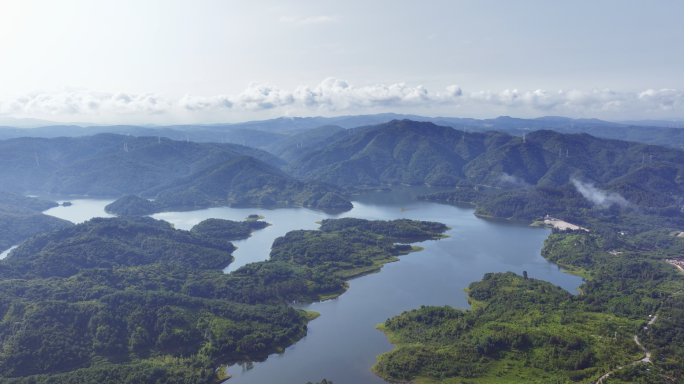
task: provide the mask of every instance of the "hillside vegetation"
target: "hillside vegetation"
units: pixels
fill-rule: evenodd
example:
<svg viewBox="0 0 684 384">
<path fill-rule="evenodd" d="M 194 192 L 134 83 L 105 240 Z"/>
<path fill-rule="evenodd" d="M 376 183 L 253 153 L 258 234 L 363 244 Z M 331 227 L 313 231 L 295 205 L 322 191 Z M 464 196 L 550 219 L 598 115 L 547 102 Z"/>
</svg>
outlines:
<svg viewBox="0 0 684 384">
<path fill-rule="evenodd" d="M 441 382 L 514 383 L 573 382 L 590 383 L 611 370 L 618 369 L 609 382 L 633 382 L 666 383 L 663 375 L 680 380 L 684 375 L 679 337 L 680 317 L 675 317 L 683 303 L 684 275 L 663 259 L 679 257 L 684 250 L 684 240 L 669 236 L 669 230 L 652 218 L 636 233 L 620 236 L 615 230 L 638 218 L 618 212 L 618 218 L 586 219 L 591 232 L 554 230 L 545 242 L 542 254 L 545 258 L 568 268 L 584 277 L 585 283 L 579 287 L 580 295 L 574 296 L 551 284 L 515 274 L 486 274 L 481 281 L 470 284 L 467 291 L 472 310 L 462 311 L 447 307 L 425 307 L 404 313 L 378 326 L 399 348 L 380 356 L 373 369 L 382 376 L 389 379 L 422 383 Z M 652 365 L 630 368 L 629 364 L 644 357 L 644 352 L 634 341 L 634 334 L 651 354 Z M 645 328 L 650 316 L 658 315 L 654 323 Z"/>
<path fill-rule="evenodd" d="M 71 383 L 75 382 L 128 383 L 215 383 L 222 380 L 215 367 L 222 362 L 262 358 L 293 343 L 306 334 L 306 323 L 317 316 L 282 304 L 293 299 L 312 300 L 339 295 L 345 290 L 349 271 L 379 270 L 382 263 L 412 247 L 393 244 L 399 238 L 382 236 L 385 231 L 412 237 L 440 236 L 445 227 L 439 224 L 406 220 L 386 222 L 349 219 L 325 221 L 321 231 L 311 231 L 302 238 L 297 231 L 275 241 L 270 260 L 246 265 L 227 275 L 220 270 L 231 262 L 234 246 L 226 239 L 239 235 L 240 223 L 212 220 L 198 224 L 192 231 L 175 230 L 166 222 L 145 217 L 94 219 L 78 225 L 34 237 L 25 242 L 0 263 L 0 315 L 4 320 L 0 326 L 0 340 L 4 341 L 0 355 L 0 383 Z M 322 241 L 329 245 L 344 244 L 348 252 L 340 252 L 334 247 L 319 248 Z M 290 256 L 294 249 L 307 258 L 297 259 Z"/>
<path fill-rule="evenodd" d="M 403 184 L 455 185 L 466 177 L 462 170 L 466 163 L 487 150 L 497 147 L 512 139 L 509 135 L 494 132 L 486 133 L 464 133 L 449 127 L 442 127 L 429 123 L 423 123 L 404 120 L 380 125 L 340 139 L 325 147 L 307 152 L 291 163 L 289 167 L 295 176 L 322 180 L 344 185 Z"/>
<path fill-rule="evenodd" d="M 292 178 L 279 169 L 249 156 L 243 156 L 212 165 L 188 176 L 179 178 L 167 184 L 162 185 L 144 192 L 143 195 L 156 198 L 153 202 L 134 196 L 126 196 L 108 205 L 107 210 L 120 215 L 144 215 L 165 210 L 184 208 L 197 208 L 215 205 L 227 205 L 232 207 L 255 206 L 271 207 L 277 204 L 289 204 L 321 209 L 331 209 L 350 210 L 353 206 L 339 187 L 316 181 L 302 181 Z"/>
<path fill-rule="evenodd" d="M 429 200 L 467 201 L 476 204 L 476 214 L 519 219 L 541 219 L 547 214 L 590 229 L 573 231 L 553 229 L 542 250 L 543 257 L 583 277 L 579 296 L 572 296 L 547 284 L 514 275 L 486 275 L 482 281 L 471 284 L 468 292 L 473 311 L 459 311 L 449 308 L 426 307 L 400 315 L 379 326 L 399 348 L 380 357 L 374 370 L 386 378 L 426 383 L 437 380 L 449 383 L 473 382 L 484 383 L 517 382 L 594 382 L 605 373 L 613 372 L 606 383 L 646 382 L 651 383 L 680 382 L 684 376 L 684 364 L 681 359 L 681 317 L 675 317 L 682 306 L 684 278 L 679 270 L 664 260 L 681 257 L 684 250 L 684 239 L 672 235 L 684 229 L 682 165 L 662 161 L 641 165 L 627 174 L 590 188 L 585 185 L 539 186 L 510 191 L 480 191 L 466 188 L 420 197 Z M 645 356 L 634 337 L 649 351 L 652 365 L 629 365 Z"/>
<path fill-rule="evenodd" d="M 333 125 L 327 125 L 316 128 L 284 138 L 264 147 L 265 150 L 289 162 L 295 159 L 304 153 L 313 149 L 317 149 L 323 147 L 348 134 L 347 130 L 341 127 Z"/>
<path fill-rule="evenodd" d="M 4 251 L 26 239 L 32 236 L 73 225 L 71 222 L 41 213 L 40 212 L 59 205 L 52 201 L 18 195 L 10 192 L 0 190 L 0 252 Z"/>
<path fill-rule="evenodd" d="M 250 155 L 277 166 L 285 165 L 284 161 L 264 151 L 236 144 L 200 143 L 177 141 L 155 137 L 136 137 L 112 134 L 98 134 L 98 135 L 74 138 L 20 138 L 0 141 L 0 177 L 12 191 L 21 192 L 32 191 L 68 195 L 80 195 L 119 196 L 126 194 L 136 194 L 223 161 L 245 155 Z"/>
<path fill-rule="evenodd" d="M 394 351 L 381 355 L 373 369 L 384 377 L 394 380 L 407 381 L 422 377 L 448 383 L 460 383 L 462 379 L 484 382 L 534 383 L 553 382 L 560 377 L 576 382 L 595 375 L 607 364 L 637 359 L 641 352 L 632 340 L 631 333 L 640 323 L 631 319 L 586 311 L 582 300 L 547 282 L 525 278 L 509 273 L 486 274 L 481 281 L 469 284 L 468 290 L 473 310 L 463 311 L 448 307 L 426 307 L 406 312 L 378 326 L 398 347 Z"/>
<path fill-rule="evenodd" d="M 575 178 L 594 182 L 605 183 L 634 171 L 645 163 L 654 161 L 680 165 L 684 164 L 684 151 L 631 142 L 596 138 L 587 134 L 565 134 L 544 130 L 532 132 L 523 138 L 497 132 L 468 133 L 426 122 L 401 120 L 375 126 L 351 136 L 343 137 L 324 147 L 306 152 L 292 162 L 288 167 L 295 176 L 332 182 L 345 186 L 396 184 L 447 186 L 463 186 L 477 184 L 512 189 L 531 185 L 560 186 Z"/>
<path fill-rule="evenodd" d="M 263 229 L 269 225 L 267 222 L 254 220 L 247 220 L 242 222 L 220 219 L 206 219 L 192 228 L 191 232 L 198 235 L 224 239 L 229 240 L 235 240 L 248 238 L 254 230 Z"/>
<path fill-rule="evenodd" d="M 577 223 L 587 223 L 588 218 L 602 216 L 602 220 L 615 217 L 622 209 L 631 216 L 639 216 L 644 213 L 657 216 L 641 216 L 642 221 L 650 217 L 658 222 L 665 221 L 669 222 L 668 226 L 684 225 L 684 212 L 680 209 L 684 203 L 684 166 L 665 162 L 658 162 L 650 164 L 642 164 L 635 170 L 606 183 L 588 187 L 594 188 L 590 192 L 596 195 L 595 199 L 603 199 L 597 210 L 596 201 L 589 200 L 578 190 L 577 185 L 588 185 L 583 183 L 570 183 L 559 186 L 538 186 L 512 190 L 481 191 L 470 188 L 457 188 L 453 191 L 417 196 L 417 200 L 466 202 L 476 205 L 476 215 L 525 220 L 540 220 L 547 215 Z"/>
<path fill-rule="evenodd" d="M 115 214 L 121 216 L 131 216 L 148 215 L 153 214 L 161 210 L 160 206 L 153 201 L 134 195 L 127 195 L 105 206 L 105 212 Z"/>
</svg>

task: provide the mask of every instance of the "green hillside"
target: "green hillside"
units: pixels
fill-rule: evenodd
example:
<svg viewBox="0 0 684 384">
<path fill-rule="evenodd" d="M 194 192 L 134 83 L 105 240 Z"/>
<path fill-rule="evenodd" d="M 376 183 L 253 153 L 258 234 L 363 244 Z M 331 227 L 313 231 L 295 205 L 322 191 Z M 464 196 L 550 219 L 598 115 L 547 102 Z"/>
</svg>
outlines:
<svg viewBox="0 0 684 384">
<path fill-rule="evenodd" d="M 557 186 L 537 186 L 511 190 L 496 190 L 482 191 L 469 188 L 458 188 L 450 191 L 417 196 L 417 200 L 464 202 L 476 205 L 476 215 L 525 220 L 540 220 L 547 215 L 574 222 L 585 222 L 584 217 L 598 214 L 596 210 L 607 209 L 614 203 L 631 212 L 661 216 L 661 220 L 668 220 L 674 223 L 681 221 L 684 225 L 684 212 L 680 209 L 684 202 L 684 166 L 665 162 L 658 162 L 650 164 L 640 164 L 637 169 L 603 184 L 595 185 L 602 196 L 612 196 L 597 207 L 597 202 L 586 198 L 573 183 Z"/>
<path fill-rule="evenodd" d="M 162 209 L 205 207 L 218 204 L 233 206 L 273 206 L 279 203 L 298 205 L 321 209 L 351 209 L 352 205 L 339 188 L 319 181 L 302 181 L 292 178 L 276 167 L 249 156 L 242 156 L 230 160 L 212 165 L 188 176 L 179 178 L 167 184 L 145 191 L 144 196 L 155 197 L 155 204 Z"/>
<path fill-rule="evenodd" d="M 511 141 L 493 151 L 489 151 L 468 164 L 464 170 L 469 179 L 476 183 L 506 187 L 507 183 L 525 183 L 531 185 L 561 185 L 567 183 L 572 177 L 603 183 L 626 174 L 642 166 L 643 162 L 658 161 L 684 165 L 684 152 L 678 150 L 630 142 L 598 138 L 585 134 L 563 134 L 551 131 L 536 131 L 526 136 L 524 144 L 521 137 Z M 502 178 L 504 174 L 516 179 L 515 181 Z"/>
<path fill-rule="evenodd" d="M 0 190 L 0 252 L 4 251 L 26 239 L 32 236 L 73 225 L 71 222 L 41 213 L 40 212 L 59 205 L 52 201 L 18 195 L 10 192 Z"/>
<path fill-rule="evenodd" d="M 523 138 L 495 132 L 468 133 L 430 123 L 401 120 L 379 125 L 351 136 L 343 137 L 325 147 L 304 153 L 289 165 L 291 172 L 298 177 L 322 180 L 348 186 L 391 184 L 450 186 L 477 184 L 511 189 L 534 185 L 558 186 L 577 178 L 594 182 L 605 183 L 637 169 L 645 163 L 664 162 L 680 165 L 684 164 L 684 151 L 625 141 L 598 138 L 585 134 L 566 134 L 545 130 L 534 131 Z"/>
<path fill-rule="evenodd" d="M 395 260 L 394 256 L 412 250 L 410 245 L 393 244 L 396 240 L 411 241 L 400 237 L 440 236 L 446 227 L 440 224 L 407 220 L 385 222 L 350 219 L 324 221 L 321 231 L 293 231 L 275 241 L 270 260 L 246 265 L 227 275 L 220 270 L 231 262 L 234 247 L 226 238 L 232 237 L 233 221 L 206 221 L 189 231 L 172 229 L 168 222 L 139 217 L 97 219 L 29 239 L 0 264 L 0 315 L 4 320 L 0 326 L 0 339 L 4 341 L 0 354 L 0 383 L 72 383 L 76 382 L 185 383 L 212 384 L 226 378 L 216 374 L 219 363 L 263 358 L 292 344 L 306 334 L 306 323 L 318 315 L 282 304 L 292 300 L 315 300 L 344 293 L 349 274 L 380 270 L 383 262 Z M 332 247 L 320 247 L 326 245 L 344 245 L 345 253 Z M 290 257 L 302 251 L 308 256 L 304 259 Z M 395 237 L 382 236 L 383 232 L 393 233 Z"/>
<path fill-rule="evenodd" d="M 631 338 L 631 333 L 640 323 L 628 318 L 588 311 L 583 302 L 561 288 L 540 280 L 525 278 L 510 273 L 486 273 L 481 281 L 472 283 L 468 288 L 469 297 L 473 310 L 463 311 L 448 307 L 423 307 L 403 313 L 377 326 L 399 347 L 380 356 L 373 370 L 388 379 L 397 381 L 461 383 L 465 380 L 480 383 L 522 383 L 583 382 L 601 372 L 606 361 L 627 362 L 640 358 L 640 350 Z M 610 339 L 596 336 L 611 334 Z"/>
<path fill-rule="evenodd" d="M 265 150 L 289 162 L 295 159 L 304 153 L 311 150 L 320 148 L 348 134 L 346 129 L 333 125 L 326 125 L 284 138 L 276 142 L 270 144 L 264 147 Z"/>
<path fill-rule="evenodd" d="M 115 214 L 121 216 L 128 216 L 149 215 L 160 211 L 159 205 L 154 202 L 135 195 L 127 195 L 105 206 L 105 212 Z"/>
<path fill-rule="evenodd" d="M 357 185 L 400 184 L 426 184 L 438 186 L 453 186 L 466 177 L 462 169 L 470 161 L 486 151 L 500 146 L 513 138 L 508 135 L 495 132 L 481 133 L 464 133 L 449 127 L 442 127 L 429 123 L 402 120 L 379 125 L 374 127 L 340 139 L 323 148 L 306 152 L 290 164 L 289 168 L 295 176 L 326 181 L 346 186 Z"/>
<path fill-rule="evenodd" d="M 681 359 L 681 316 L 684 281 L 680 271 L 665 260 L 680 258 L 684 249 L 684 239 L 677 237 L 684 225 L 682 177 L 684 166 L 667 161 L 640 164 L 637 168 L 604 184 L 590 185 L 535 186 L 516 190 L 482 191 L 465 188 L 419 197 L 426 200 L 466 201 L 475 204 L 477 215 L 533 220 L 549 215 L 583 227 L 589 231 L 553 229 L 542 250 L 545 258 L 584 278 L 577 297 L 558 290 L 559 297 L 543 296 L 557 289 L 524 276 L 486 274 L 482 281 L 471 284 L 468 290 L 472 311 L 459 311 L 449 308 L 424 307 L 400 315 L 379 326 L 399 348 L 380 357 L 374 370 L 385 378 L 407 380 L 420 383 L 459 383 L 467 381 L 487 383 L 570 382 L 593 383 L 605 373 L 613 372 L 606 383 L 656 383 L 679 382 L 684 375 L 684 365 Z M 642 348 L 647 348 L 651 357 L 649 365 L 629 364 L 645 357 Z"/>
<path fill-rule="evenodd" d="M 240 222 L 230 220 L 218 219 L 207 219 L 192 227 L 191 232 L 198 235 L 229 240 L 233 240 L 244 239 L 250 237 L 252 232 L 256 230 L 266 228 L 269 224 L 267 222 L 255 220 L 247 220 Z"/>
<path fill-rule="evenodd" d="M 22 193 L 26 191 L 45 192 L 61 194 L 112 196 L 127 194 L 136 194 L 199 170 L 213 164 L 244 155 L 257 157 L 276 166 L 286 165 L 284 161 L 264 151 L 236 144 L 200 143 L 177 141 L 155 137 L 138 137 L 110 134 L 72 138 L 20 138 L 0 141 L 0 178 L 6 182 L 7 188 Z"/>
<path fill-rule="evenodd" d="M 41 374 L 51 374 L 51 382 L 92 382 L 104 378 L 115 381 L 120 378 L 142 383 L 216 383 L 214 360 L 221 356 L 260 356 L 281 345 L 288 345 L 303 335 L 310 317 L 307 313 L 285 306 L 252 305 L 193 296 L 184 286 L 201 277 L 216 279 L 229 278 L 219 271 L 232 260 L 233 245 L 227 241 L 172 229 L 168 223 L 147 218 L 132 219 L 97 219 L 69 228 L 32 238 L 23 244 L 7 259 L 0 262 L 0 272 L 5 278 L 0 281 L 0 310 L 7 322 L 0 329 L 0 337 L 5 340 L 0 355 L 0 375 L 5 378 L 28 376 L 36 380 L 46 379 Z M 21 330 L 9 325 L 22 322 Z M 17 281 L 6 277 L 21 277 Z"/>
<path fill-rule="evenodd" d="M 373 370 L 384 378 L 395 381 L 461 383 L 466 382 L 489 383 L 595 383 L 599 377 L 614 370 L 609 383 L 655 383 L 678 382 L 684 375 L 684 365 L 681 360 L 681 316 L 684 281 L 680 271 L 664 260 L 679 257 L 684 250 L 684 239 L 672 236 L 673 230 L 684 225 L 684 219 L 658 215 L 644 215 L 639 209 L 615 206 L 576 207 L 572 222 L 590 230 L 553 230 L 544 244 L 542 256 L 583 277 L 584 283 L 579 288 L 579 295 L 573 296 L 561 289 L 523 273 L 523 277 L 512 274 L 485 274 L 482 281 L 471 283 L 467 290 L 472 310 L 465 311 L 446 307 L 425 306 L 396 316 L 377 326 L 398 348 L 380 356 Z M 644 358 L 643 348 L 647 348 L 651 356 L 650 364 L 629 365 Z"/>
</svg>

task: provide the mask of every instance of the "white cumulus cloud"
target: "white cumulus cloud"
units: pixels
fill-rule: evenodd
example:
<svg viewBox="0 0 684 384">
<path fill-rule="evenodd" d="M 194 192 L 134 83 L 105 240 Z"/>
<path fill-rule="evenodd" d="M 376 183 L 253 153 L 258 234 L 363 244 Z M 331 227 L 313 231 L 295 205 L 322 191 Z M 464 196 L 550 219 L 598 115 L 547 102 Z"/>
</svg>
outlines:
<svg viewBox="0 0 684 384">
<path fill-rule="evenodd" d="M 13 97 L 0 98 L 0 115 L 92 115 L 104 112 L 118 114 L 149 114 L 164 113 L 172 109 L 174 103 L 157 94 L 151 93 L 136 94 L 120 93 L 104 93 L 81 91 L 73 91 L 69 92 L 34 93 Z"/>
<path fill-rule="evenodd" d="M 13 116 L 78 115 L 144 115 L 180 112 L 197 113 L 236 111 L 269 111 L 280 112 L 296 110 L 313 112 L 364 111 L 371 112 L 376 109 L 394 108 L 398 111 L 409 108 L 437 108 L 441 111 L 447 111 L 452 107 L 454 111 L 483 110 L 498 108 L 533 111 L 543 114 L 555 114 L 577 116 L 591 116 L 603 112 L 628 113 L 663 112 L 682 112 L 684 108 L 684 93 L 673 89 L 647 90 L 639 92 L 617 92 L 609 89 L 577 90 L 551 92 L 539 89 L 534 91 L 504 90 L 499 92 L 485 91 L 465 92 L 457 85 L 451 85 L 440 91 L 431 91 L 420 85 L 414 86 L 403 83 L 356 86 L 344 80 L 330 76 L 314 87 L 300 86 L 293 90 L 286 90 L 273 85 L 255 82 L 251 83 L 241 93 L 210 96 L 187 95 L 176 99 L 155 93 L 110 93 L 81 90 L 65 90 L 53 92 L 38 92 L 16 96 L 0 96 L 0 115 Z"/>
</svg>

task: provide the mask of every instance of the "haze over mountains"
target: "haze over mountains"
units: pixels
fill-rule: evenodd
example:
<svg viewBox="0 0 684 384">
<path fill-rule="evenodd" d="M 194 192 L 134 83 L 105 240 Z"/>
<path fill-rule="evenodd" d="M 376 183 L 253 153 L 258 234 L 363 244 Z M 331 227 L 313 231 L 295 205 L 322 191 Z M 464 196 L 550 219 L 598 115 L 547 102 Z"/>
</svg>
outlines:
<svg viewBox="0 0 684 384">
<path fill-rule="evenodd" d="M 277 166 L 286 165 L 284 161 L 262 150 L 234 144 L 200 143 L 177 141 L 155 137 L 133 137 L 111 134 L 98 135 L 75 138 L 21 138 L 0 141 L 0 175 L 6 183 L 6 188 L 19 192 L 34 191 L 62 194 L 113 196 L 131 193 L 138 193 L 219 162 L 243 155 L 249 155 Z"/>
<path fill-rule="evenodd" d="M 237 123 L 195 124 L 189 125 L 172 125 L 167 127 L 186 127 L 191 126 L 212 128 L 220 127 L 262 128 L 276 131 L 278 127 L 285 130 L 316 128 L 323 125 L 337 125 L 346 128 L 383 123 L 396 119 L 409 119 L 417 121 L 440 121 L 449 123 L 496 124 L 497 120 L 509 117 L 505 116 L 494 119 L 482 119 L 443 117 L 429 117 L 417 115 L 389 113 L 370 115 L 353 115 L 333 117 L 283 117 L 275 119 Z M 673 127 L 684 127 L 684 118 L 636 120 L 606 121 L 595 119 L 576 119 L 553 116 L 546 116 L 533 119 L 514 119 L 530 121 L 540 120 L 553 121 L 573 121 L 579 123 L 609 124 L 644 126 Z M 107 126 L 104 124 L 71 122 L 65 123 L 29 118 L 0 117 L 0 127 L 34 128 L 56 126 L 69 126 L 88 127 Z M 163 126 L 151 124 L 144 124 L 136 127 L 149 128 L 159 128 Z M 116 126 L 128 126 L 126 125 L 112 125 Z"/>
<path fill-rule="evenodd" d="M 24 119 L 0 120 L 16 124 L 3 127 L 0 122 L 0 139 L 23 137 L 71 137 L 109 133 L 137 136 L 159 136 L 177 140 L 186 140 L 198 142 L 212 142 L 241 144 L 264 149 L 280 146 L 288 140 L 292 140 L 291 135 L 328 125 L 349 129 L 380 124 L 395 120 L 409 119 L 414 121 L 429 122 L 471 132 L 497 130 L 520 136 L 525 132 L 543 129 L 550 129 L 565 133 L 574 133 L 585 132 L 600 137 L 634 141 L 679 148 L 684 146 L 684 119 L 627 121 L 612 122 L 595 119 L 572 119 L 563 117 L 549 116 L 532 119 L 522 119 L 504 116 L 493 119 L 484 119 L 437 117 L 385 113 L 373 115 L 292 118 L 284 117 L 274 119 L 230 124 L 203 124 L 160 126 L 141 126 L 127 125 L 97 126 L 77 123 L 73 124 L 64 124 L 28 119 L 26 125 L 21 125 Z M 21 126 L 29 126 L 34 128 L 16 128 Z"/>
</svg>

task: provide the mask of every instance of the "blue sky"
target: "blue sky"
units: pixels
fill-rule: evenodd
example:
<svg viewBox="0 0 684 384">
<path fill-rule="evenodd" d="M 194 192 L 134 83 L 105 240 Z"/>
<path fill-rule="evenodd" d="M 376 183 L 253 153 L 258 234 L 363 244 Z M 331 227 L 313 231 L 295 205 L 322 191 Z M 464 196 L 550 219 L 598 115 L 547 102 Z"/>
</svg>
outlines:
<svg viewBox="0 0 684 384">
<path fill-rule="evenodd" d="M 526 118 L 547 115 L 602 118 L 615 120 L 684 117 L 683 27 L 684 2 L 680 1 L 357 1 L 133 1 L 25 1 L 1 0 L 0 33 L 2 44 L 0 67 L 0 116 L 39 118 L 60 121 L 87 121 L 106 123 L 161 124 L 231 122 L 287 116 L 326 116 L 388 112 L 479 118 L 506 115 Z"/>
</svg>

